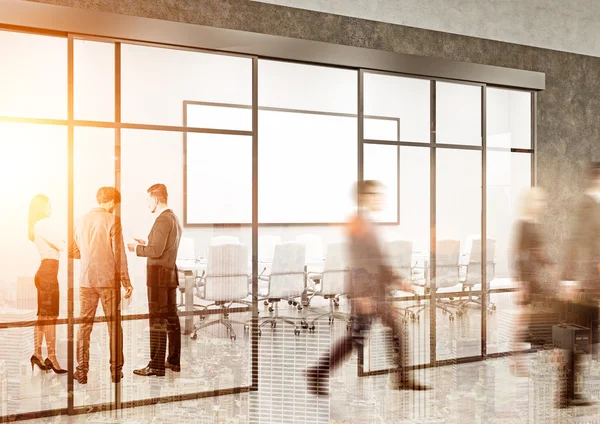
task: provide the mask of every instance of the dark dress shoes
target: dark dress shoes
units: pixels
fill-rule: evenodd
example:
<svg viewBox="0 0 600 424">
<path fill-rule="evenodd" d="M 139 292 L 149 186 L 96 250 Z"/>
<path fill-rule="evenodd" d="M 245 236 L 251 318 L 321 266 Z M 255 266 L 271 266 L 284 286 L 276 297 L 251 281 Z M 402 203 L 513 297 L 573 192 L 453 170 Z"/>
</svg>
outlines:
<svg viewBox="0 0 600 424">
<path fill-rule="evenodd" d="M 168 369 L 169 369 L 174 372 L 180 372 L 181 370 L 181 369 L 180 365 L 178 365 L 170 364 L 169 362 L 165 362 L 165 368 Z"/>
<path fill-rule="evenodd" d="M 165 370 L 161 370 L 147 366 L 147 367 L 140 369 L 134 370 L 133 373 L 137 375 L 144 376 L 165 376 Z"/>
<path fill-rule="evenodd" d="M 322 369 L 317 367 L 311 367 L 304 371 L 304 375 L 307 381 L 307 388 L 309 393 L 314 396 L 328 396 L 329 394 L 328 388 L 329 382 L 329 370 Z"/>
<path fill-rule="evenodd" d="M 112 382 L 115 383 L 119 383 L 123 377 L 123 372 L 119 371 L 117 375 L 117 373 L 113 373 L 111 377 Z"/>
<path fill-rule="evenodd" d="M 87 374 L 79 371 L 75 371 L 73 374 L 73 379 L 77 381 L 80 384 L 87 384 Z"/>
</svg>

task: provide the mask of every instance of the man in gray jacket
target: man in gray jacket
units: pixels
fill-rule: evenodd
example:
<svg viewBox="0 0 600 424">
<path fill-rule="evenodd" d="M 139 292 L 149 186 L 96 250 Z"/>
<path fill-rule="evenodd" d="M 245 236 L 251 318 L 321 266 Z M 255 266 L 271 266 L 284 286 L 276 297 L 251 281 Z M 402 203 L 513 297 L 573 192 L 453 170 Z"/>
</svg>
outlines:
<svg viewBox="0 0 600 424">
<path fill-rule="evenodd" d="M 80 260 L 80 314 L 83 320 L 77 335 L 77 367 L 74 377 L 80 384 L 86 384 L 89 367 L 89 353 L 90 337 L 98 304 L 100 300 L 107 320 L 110 343 L 110 368 L 113 382 L 118 383 L 122 377 L 122 369 L 124 362 L 122 328 L 117 316 L 121 297 L 120 288 L 121 283 L 126 291 L 124 297 L 129 299 L 133 290 L 128 273 L 127 258 L 122 233 L 120 218 L 114 215 L 115 208 L 121 201 L 120 192 L 113 187 L 103 187 L 98 190 L 96 198 L 99 206 L 91 210 L 78 220 L 75 226 L 73 244 L 69 256 Z"/>
<path fill-rule="evenodd" d="M 147 288 L 150 319 L 150 361 L 147 367 L 134 370 L 134 374 L 142 376 L 164 376 L 166 368 L 176 372 L 180 372 L 181 331 L 177 310 L 176 292 L 178 285 L 178 277 L 176 261 L 182 230 L 178 218 L 168 206 L 168 195 L 166 186 L 162 184 L 155 184 L 148 189 L 148 205 L 150 212 L 156 215 L 156 219 L 148 237 L 148 241 L 136 240 L 138 244 L 128 244 L 128 249 L 138 256 L 147 258 Z M 167 339 L 169 343 L 169 353 L 165 363 Z"/>
</svg>

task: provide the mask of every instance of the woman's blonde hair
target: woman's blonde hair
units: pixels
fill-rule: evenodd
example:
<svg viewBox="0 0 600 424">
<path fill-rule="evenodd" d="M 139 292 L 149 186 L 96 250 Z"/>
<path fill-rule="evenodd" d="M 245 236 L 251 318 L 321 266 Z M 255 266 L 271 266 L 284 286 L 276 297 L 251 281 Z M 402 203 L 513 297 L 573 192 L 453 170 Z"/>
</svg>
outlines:
<svg viewBox="0 0 600 424">
<path fill-rule="evenodd" d="M 49 199 L 46 195 L 38 194 L 32 198 L 29 209 L 28 222 L 28 237 L 30 241 L 34 241 L 34 228 L 36 223 L 42 219 L 48 217 L 48 209 Z"/>
</svg>

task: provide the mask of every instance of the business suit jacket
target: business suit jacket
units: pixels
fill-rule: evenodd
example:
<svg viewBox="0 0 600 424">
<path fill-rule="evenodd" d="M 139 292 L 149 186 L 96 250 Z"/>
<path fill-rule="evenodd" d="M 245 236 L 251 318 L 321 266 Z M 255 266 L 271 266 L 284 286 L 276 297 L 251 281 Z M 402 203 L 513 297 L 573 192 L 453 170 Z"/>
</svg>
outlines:
<svg viewBox="0 0 600 424">
<path fill-rule="evenodd" d="M 531 284 L 530 289 L 535 292 L 542 290 L 541 284 L 542 278 L 542 272 L 545 266 L 551 264 L 547 258 L 543 239 L 540 229 L 540 225 L 532 221 L 523 219 L 518 222 L 517 226 L 518 236 L 516 246 L 517 250 L 516 267 L 518 273 L 518 277 L 521 282 L 526 282 Z"/>
<path fill-rule="evenodd" d="M 171 209 L 166 209 L 157 217 L 148 237 L 147 245 L 138 245 L 136 249 L 137 256 L 143 257 L 147 257 L 147 286 L 152 287 L 164 287 L 173 288 L 178 286 L 178 279 L 176 261 L 182 230 L 181 226 L 177 217 Z"/>
<path fill-rule="evenodd" d="M 578 208 L 574 232 L 567 252 L 566 269 L 566 279 L 580 281 L 585 292 L 596 298 L 600 293 L 600 276 L 598 272 L 597 266 L 600 262 L 600 203 L 589 194 L 585 194 Z"/>
<path fill-rule="evenodd" d="M 75 226 L 73 245 L 68 255 L 72 258 L 81 259 L 80 287 L 93 288 L 118 288 L 120 283 L 126 288 L 131 287 L 128 271 L 128 266 L 125 247 L 123 239 L 120 218 L 101 208 L 94 208 L 78 220 Z"/>
<path fill-rule="evenodd" d="M 349 262 L 352 273 L 352 281 L 350 293 L 351 298 L 366 297 L 370 297 L 377 301 L 382 301 L 385 297 L 386 292 L 389 285 L 393 280 L 391 269 L 385 262 L 385 258 L 375 226 L 363 213 L 357 212 L 349 221 L 347 228 L 347 233 L 349 241 Z"/>
</svg>

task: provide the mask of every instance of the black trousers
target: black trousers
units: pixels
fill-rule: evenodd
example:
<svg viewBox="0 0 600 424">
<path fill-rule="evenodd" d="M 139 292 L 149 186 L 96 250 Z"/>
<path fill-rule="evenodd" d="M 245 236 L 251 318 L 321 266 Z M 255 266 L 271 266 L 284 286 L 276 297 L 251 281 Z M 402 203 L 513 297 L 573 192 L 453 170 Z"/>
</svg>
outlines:
<svg viewBox="0 0 600 424">
<path fill-rule="evenodd" d="M 179 319 L 177 313 L 176 288 L 162 287 L 147 287 L 148 296 L 150 332 L 150 359 L 149 366 L 156 369 L 165 370 L 165 359 L 167 340 L 168 338 L 169 348 L 167 362 L 173 365 L 180 365 L 181 343 L 181 333 Z"/>
<path fill-rule="evenodd" d="M 396 318 L 391 302 L 378 302 L 376 312 L 371 315 L 353 314 L 352 323 L 352 331 L 336 343 L 331 350 L 329 354 L 321 358 L 319 362 L 319 369 L 323 372 L 327 368 L 334 370 L 344 362 L 350 355 L 354 349 L 362 349 L 364 345 L 364 341 L 374 319 L 379 318 L 383 325 L 392 329 L 393 345 L 393 357 L 395 366 L 400 373 L 396 375 L 400 383 L 406 382 L 407 378 L 406 360 L 407 356 L 406 352 L 407 346 L 403 346 L 403 338 L 402 330 L 400 326 L 400 320 Z"/>
</svg>

